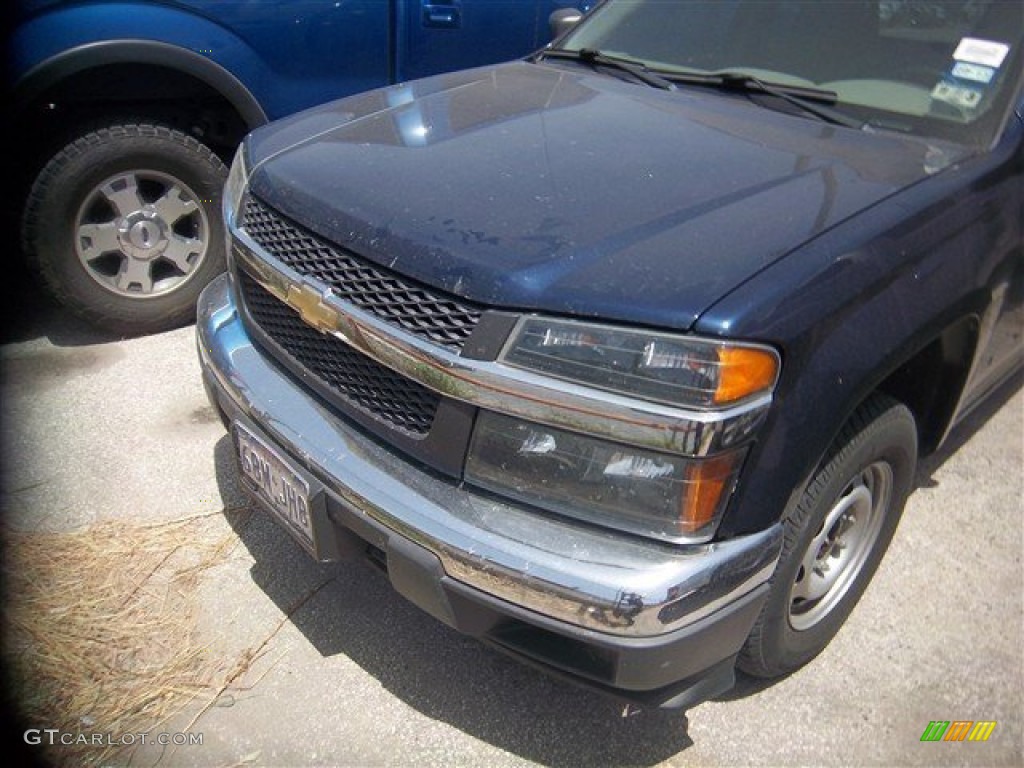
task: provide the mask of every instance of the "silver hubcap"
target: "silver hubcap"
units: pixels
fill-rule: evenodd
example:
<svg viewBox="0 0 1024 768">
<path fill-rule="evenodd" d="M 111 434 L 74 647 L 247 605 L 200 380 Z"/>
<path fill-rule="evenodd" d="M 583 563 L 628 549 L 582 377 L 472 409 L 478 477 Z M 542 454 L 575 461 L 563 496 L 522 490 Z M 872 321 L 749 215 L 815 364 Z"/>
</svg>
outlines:
<svg viewBox="0 0 1024 768">
<path fill-rule="evenodd" d="M 124 297 L 147 298 L 162 295 L 175 290 L 193 274 L 208 251 L 209 223 L 199 197 L 178 179 L 158 172 L 138 170 L 126 172 L 110 177 L 97 186 L 81 206 L 76 219 L 75 244 L 77 256 L 89 275 L 106 289 Z"/>
<path fill-rule="evenodd" d="M 847 486 L 833 505 L 805 552 L 790 591 L 789 621 L 794 630 L 801 631 L 813 627 L 831 612 L 855 581 L 871 551 L 880 531 L 890 500 L 893 478 L 892 466 L 884 462 L 875 462 L 860 472 Z"/>
</svg>

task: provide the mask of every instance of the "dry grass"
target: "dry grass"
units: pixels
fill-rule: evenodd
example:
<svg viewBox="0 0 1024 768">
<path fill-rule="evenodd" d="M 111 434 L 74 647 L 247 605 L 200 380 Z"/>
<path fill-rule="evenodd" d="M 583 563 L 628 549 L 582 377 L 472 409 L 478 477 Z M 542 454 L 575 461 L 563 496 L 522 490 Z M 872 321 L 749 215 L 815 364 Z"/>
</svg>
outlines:
<svg viewBox="0 0 1024 768">
<path fill-rule="evenodd" d="M 223 561 L 238 540 L 208 515 L 155 526 L 131 526 L 121 522 L 104 522 L 79 532 L 62 533 L 2 531 L 6 550 L 2 568 L 6 593 L 3 608 L 4 660 L 21 714 L 30 727 L 54 728 L 68 734 L 110 734 L 115 741 L 123 734 L 158 733 L 170 717 L 181 712 L 196 696 L 220 692 L 252 662 L 251 654 L 231 664 L 211 657 L 196 641 L 195 594 L 203 572 Z M 114 759 L 131 759 L 120 747 L 73 745 L 51 749 L 46 757 L 61 765 L 94 765 Z"/>
</svg>

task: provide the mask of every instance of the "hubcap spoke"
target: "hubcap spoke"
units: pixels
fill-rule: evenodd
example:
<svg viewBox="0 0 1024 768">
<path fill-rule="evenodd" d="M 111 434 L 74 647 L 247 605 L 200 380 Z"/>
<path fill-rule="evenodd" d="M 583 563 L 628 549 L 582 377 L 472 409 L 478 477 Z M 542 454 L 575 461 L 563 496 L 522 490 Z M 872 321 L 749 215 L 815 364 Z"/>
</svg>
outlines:
<svg viewBox="0 0 1024 768">
<path fill-rule="evenodd" d="M 104 254 L 121 250 L 117 227 L 114 222 L 82 224 L 78 228 L 79 244 L 82 256 L 85 260 L 90 261 Z"/>
<path fill-rule="evenodd" d="M 152 291 L 153 285 L 150 262 L 131 258 L 127 258 L 123 260 L 121 269 L 118 274 L 116 280 L 117 287 L 124 292 L 148 293 Z"/>
<path fill-rule="evenodd" d="M 117 212 L 119 216 L 123 217 L 142 209 L 145 204 L 139 194 L 138 183 L 135 175 L 122 175 L 112 179 L 99 188 L 99 192 Z"/>
<path fill-rule="evenodd" d="M 175 184 L 168 188 L 164 194 L 150 205 L 168 226 L 172 226 L 181 218 L 190 215 L 198 209 L 198 202 L 192 198 L 179 185 Z"/>
<path fill-rule="evenodd" d="M 194 238 L 185 238 L 178 236 L 172 236 L 167 247 L 163 253 L 163 257 L 170 261 L 182 274 L 187 274 L 194 268 L 196 261 L 196 256 L 202 252 L 203 242 Z"/>
</svg>

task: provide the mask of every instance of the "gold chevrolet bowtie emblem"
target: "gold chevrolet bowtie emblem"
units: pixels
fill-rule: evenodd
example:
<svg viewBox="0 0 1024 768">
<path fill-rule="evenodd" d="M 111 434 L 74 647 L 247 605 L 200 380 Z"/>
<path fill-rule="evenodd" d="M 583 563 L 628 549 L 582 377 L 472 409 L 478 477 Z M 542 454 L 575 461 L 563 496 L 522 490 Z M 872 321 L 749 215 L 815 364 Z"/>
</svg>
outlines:
<svg viewBox="0 0 1024 768">
<path fill-rule="evenodd" d="M 325 295 L 307 285 L 298 285 L 292 284 L 288 286 L 286 301 L 290 306 L 297 310 L 304 321 L 309 325 L 323 333 L 328 333 L 337 330 L 339 318 L 337 311 L 324 303 Z"/>
</svg>

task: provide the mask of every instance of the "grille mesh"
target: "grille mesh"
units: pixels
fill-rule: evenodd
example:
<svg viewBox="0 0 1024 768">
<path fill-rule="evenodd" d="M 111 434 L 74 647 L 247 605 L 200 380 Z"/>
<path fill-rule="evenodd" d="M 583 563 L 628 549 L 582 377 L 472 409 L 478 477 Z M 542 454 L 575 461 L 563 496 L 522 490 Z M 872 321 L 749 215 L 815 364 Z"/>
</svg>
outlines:
<svg viewBox="0 0 1024 768">
<path fill-rule="evenodd" d="M 415 437 L 422 437 L 429 433 L 441 397 L 415 382 L 409 380 L 336 339 L 321 333 L 305 323 L 297 313 L 270 293 L 244 272 L 239 272 L 239 280 L 244 300 L 252 320 L 296 361 L 317 377 L 346 403 Z"/>
<path fill-rule="evenodd" d="M 245 204 L 243 227 L 251 238 L 271 254 L 301 274 L 311 276 L 330 286 L 340 297 L 386 321 L 420 337 L 449 348 L 460 349 L 475 327 L 482 313 L 479 307 L 412 282 L 371 264 L 349 252 L 326 242 L 287 220 L 251 196 Z"/>
</svg>

